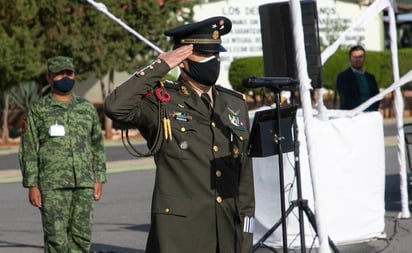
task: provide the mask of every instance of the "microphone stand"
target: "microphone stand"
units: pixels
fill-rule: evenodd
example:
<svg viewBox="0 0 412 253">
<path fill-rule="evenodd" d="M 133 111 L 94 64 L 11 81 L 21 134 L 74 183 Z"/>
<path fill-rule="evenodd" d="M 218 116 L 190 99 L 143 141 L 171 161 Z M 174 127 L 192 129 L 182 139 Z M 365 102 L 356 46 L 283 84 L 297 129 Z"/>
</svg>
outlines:
<svg viewBox="0 0 412 253">
<path fill-rule="evenodd" d="M 288 249 L 287 240 L 287 232 L 285 208 L 284 180 L 283 159 L 282 145 L 282 141 L 283 137 L 281 131 L 281 125 L 280 96 L 280 89 L 271 88 L 275 95 L 276 113 L 277 131 L 275 131 L 274 142 L 277 144 L 278 152 L 279 180 L 280 186 L 281 211 L 281 218 L 280 222 L 282 226 L 282 230 L 283 252 L 287 253 Z M 253 252 L 262 246 L 267 248 L 273 251 L 273 249 L 265 245 L 264 241 L 275 231 L 279 224 L 277 224 L 270 229 L 253 247 Z"/>
<path fill-rule="evenodd" d="M 305 213 L 310 223 L 316 234 L 317 234 L 317 229 L 315 216 L 309 207 L 307 199 L 303 199 L 302 192 L 299 152 L 298 129 L 296 119 L 292 120 L 293 135 L 295 166 L 295 173 L 297 188 L 297 199 L 292 202 L 286 211 L 285 208 L 284 175 L 282 144 L 283 137 L 281 132 L 280 99 L 280 90 L 272 87 L 270 88 L 274 93 L 275 95 L 277 127 L 276 135 L 274 137 L 274 142 L 277 144 L 278 150 L 279 182 L 280 186 L 281 212 L 281 219 L 270 228 L 253 247 L 253 253 L 260 247 L 264 247 L 276 253 L 274 249 L 264 244 L 267 238 L 282 224 L 282 232 L 283 252 L 288 253 L 287 237 L 286 218 L 293 210 L 296 206 L 298 208 L 299 226 L 301 253 L 305 253 L 306 251 L 304 223 L 304 215 Z M 339 253 L 339 250 L 329 236 L 328 239 L 329 245 L 335 253 Z M 294 94 L 291 90 L 291 105 L 296 108 Z M 292 116 L 296 117 L 296 114 Z"/>
</svg>

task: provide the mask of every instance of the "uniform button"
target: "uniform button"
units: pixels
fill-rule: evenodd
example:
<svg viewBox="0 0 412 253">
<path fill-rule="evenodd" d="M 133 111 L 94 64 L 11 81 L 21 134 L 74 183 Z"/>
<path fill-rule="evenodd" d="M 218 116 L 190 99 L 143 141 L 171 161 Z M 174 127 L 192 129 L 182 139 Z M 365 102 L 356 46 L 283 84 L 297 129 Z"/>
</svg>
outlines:
<svg viewBox="0 0 412 253">
<path fill-rule="evenodd" d="M 169 213 L 170 211 L 170 209 L 168 208 L 166 208 L 164 209 L 165 213 Z"/>
<path fill-rule="evenodd" d="M 154 69 L 153 65 L 150 65 L 149 67 L 150 69 Z"/>
<path fill-rule="evenodd" d="M 138 74 L 142 76 L 146 74 L 142 71 L 143 72 L 141 72 Z"/>
<path fill-rule="evenodd" d="M 157 63 L 161 63 L 162 62 L 161 59 L 157 59 Z"/>
<path fill-rule="evenodd" d="M 219 205 L 222 201 L 222 199 L 219 195 L 216 199 L 217 203 L 219 203 Z"/>
<path fill-rule="evenodd" d="M 212 120 L 211 125 L 213 128 L 216 127 L 216 123 L 213 121 Z"/>
<path fill-rule="evenodd" d="M 240 136 L 239 138 L 242 142 L 244 140 L 243 136 Z"/>
<path fill-rule="evenodd" d="M 216 145 L 213 146 L 213 151 L 218 152 L 219 151 L 219 147 Z"/>
<path fill-rule="evenodd" d="M 216 170 L 216 173 L 215 173 L 217 177 L 221 177 L 222 173 L 220 170 Z"/>
<path fill-rule="evenodd" d="M 185 127 L 181 127 L 180 130 L 181 132 L 185 132 L 186 131 Z"/>
<path fill-rule="evenodd" d="M 186 141 L 184 141 L 179 144 L 179 145 L 181 149 L 186 150 L 188 147 L 188 142 Z"/>
<path fill-rule="evenodd" d="M 234 158 L 237 158 L 238 157 L 240 153 L 238 148 L 234 148 L 232 152 Z"/>
</svg>

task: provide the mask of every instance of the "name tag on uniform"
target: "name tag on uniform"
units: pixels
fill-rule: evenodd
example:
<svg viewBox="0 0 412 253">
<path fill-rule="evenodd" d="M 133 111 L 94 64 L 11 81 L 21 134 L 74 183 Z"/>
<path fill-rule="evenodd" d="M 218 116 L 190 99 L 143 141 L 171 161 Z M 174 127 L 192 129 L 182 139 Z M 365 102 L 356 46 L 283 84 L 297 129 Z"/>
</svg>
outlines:
<svg viewBox="0 0 412 253">
<path fill-rule="evenodd" d="M 56 137 L 60 137 L 65 136 L 65 129 L 63 125 L 60 125 L 56 123 L 57 124 L 55 124 L 51 126 L 50 125 L 49 132 L 49 136 Z"/>
</svg>

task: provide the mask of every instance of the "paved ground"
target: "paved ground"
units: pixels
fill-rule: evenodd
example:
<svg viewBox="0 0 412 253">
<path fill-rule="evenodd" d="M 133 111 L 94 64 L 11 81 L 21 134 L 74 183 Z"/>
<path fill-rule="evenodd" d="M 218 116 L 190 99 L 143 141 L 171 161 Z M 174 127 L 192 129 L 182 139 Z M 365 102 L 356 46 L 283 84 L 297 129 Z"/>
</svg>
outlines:
<svg viewBox="0 0 412 253">
<path fill-rule="evenodd" d="M 92 252 L 133 253 L 143 253 L 149 225 L 151 193 L 153 186 L 154 172 L 152 158 L 136 159 L 127 154 L 121 146 L 109 150 L 112 155 L 118 152 L 127 155 L 122 158 L 112 156 L 108 161 L 109 174 L 107 183 L 104 187 L 104 192 L 102 200 L 96 203 L 95 220 L 93 232 L 93 241 Z M 14 168 L 0 168 L 0 253 L 43 253 L 41 224 L 38 210 L 30 206 L 27 200 L 27 191 L 21 187 L 20 178 L 20 172 Z M 349 245 L 337 245 L 340 253 L 412 253 L 412 219 L 398 219 L 397 216 L 400 210 L 399 183 L 396 166 L 396 154 L 395 139 L 392 135 L 385 138 L 386 145 L 386 188 L 385 197 L 386 201 L 385 230 L 387 238 Z M 16 159 L 15 148 L 0 149 L 0 165 L 9 163 L 11 159 Z M 283 252 L 282 249 L 271 250 L 260 248 L 256 253 L 277 252 Z M 392 134 L 394 129 L 390 128 L 384 132 Z M 318 252 L 318 249 L 308 249 L 307 252 Z M 290 248 L 288 252 L 301 252 Z"/>
</svg>

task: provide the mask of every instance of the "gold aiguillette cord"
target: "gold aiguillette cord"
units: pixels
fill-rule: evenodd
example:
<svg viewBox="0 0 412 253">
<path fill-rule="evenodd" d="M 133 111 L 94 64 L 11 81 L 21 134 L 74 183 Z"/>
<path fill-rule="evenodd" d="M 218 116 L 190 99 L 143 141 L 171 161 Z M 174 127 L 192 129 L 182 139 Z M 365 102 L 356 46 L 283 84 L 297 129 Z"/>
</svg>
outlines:
<svg viewBox="0 0 412 253">
<path fill-rule="evenodd" d="M 165 117 L 164 119 L 163 117 L 163 122 L 164 136 L 165 140 L 173 141 L 172 140 L 172 135 L 171 124 L 170 119 L 169 119 Z"/>
</svg>

